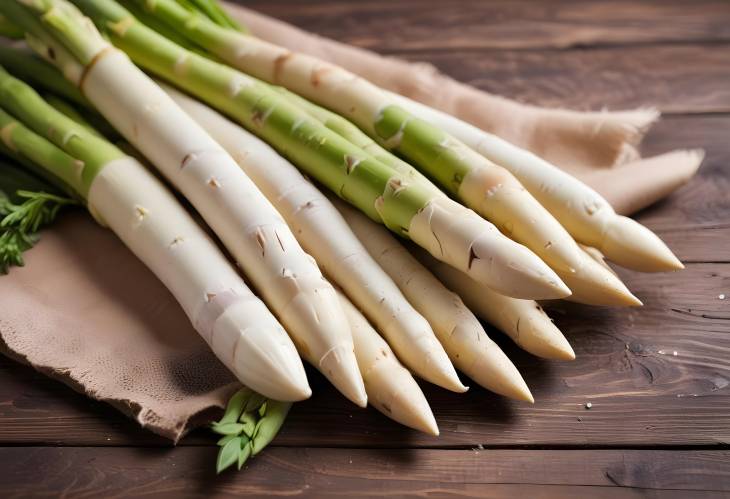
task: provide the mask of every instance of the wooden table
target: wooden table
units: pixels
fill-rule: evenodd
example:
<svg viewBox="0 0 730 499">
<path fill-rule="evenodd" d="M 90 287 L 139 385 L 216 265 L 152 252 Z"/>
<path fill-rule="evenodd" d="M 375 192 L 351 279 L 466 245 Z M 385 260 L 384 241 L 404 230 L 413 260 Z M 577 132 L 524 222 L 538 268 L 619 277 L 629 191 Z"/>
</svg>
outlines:
<svg viewBox="0 0 730 499">
<path fill-rule="evenodd" d="M 136 426 L 105 404 L 95 403 L 29 368 L 0 357 L 0 497 L 33 495 L 107 497 L 122 495 L 266 494 L 329 497 L 384 495 L 575 497 L 671 496 L 681 498 L 730 495 L 730 174 L 730 3 L 722 0 L 637 2 L 631 1 L 398 1 L 349 2 L 328 0 L 307 1 L 247 1 L 253 7 L 319 33 L 388 54 L 430 62 L 455 77 L 489 91 L 542 105 L 592 109 L 654 105 L 664 111 L 664 119 L 648 135 L 643 152 L 650 154 L 682 147 L 704 147 L 708 156 L 698 176 L 679 192 L 640 214 L 639 219 L 662 236 L 688 267 L 681 273 L 660 275 L 620 274 L 647 306 L 637 311 L 561 305 L 551 312 L 574 346 L 578 359 L 570 363 L 540 361 L 501 341 L 524 375 L 536 398 L 536 404 L 514 403 L 474 387 L 464 396 L 424 386 L 441 428 L 441 438 L 430 438 L 401 427 L 371 409 L 359 411 L 328 387 L 320 376 L 311 373 L 315 396 L 296 406 L 275 444 L 244 471 L 215 477 L 213 435 L 197 430 L 176 448 Z"/>
</svg>

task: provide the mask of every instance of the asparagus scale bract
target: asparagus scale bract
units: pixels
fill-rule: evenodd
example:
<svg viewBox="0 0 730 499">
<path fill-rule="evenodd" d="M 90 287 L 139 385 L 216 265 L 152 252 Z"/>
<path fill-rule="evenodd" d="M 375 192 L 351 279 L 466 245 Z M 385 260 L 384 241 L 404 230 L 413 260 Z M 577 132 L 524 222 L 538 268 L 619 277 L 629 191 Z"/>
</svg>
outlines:
<svg viewBox="0 0 730 499">
<path fill-rule="evenodd" d="M 498 229 L 470 210 L 448 199 L 437 199 L 427 190 L 412 184 L 388 166 L 375 160 L 359 148 L 333 132 L 267 85 L 234 69 L 189 51 L 144 26 L 113 0 L 73 0 L 107 30 L 113 42 L 145 68 L 227 114 L 291 159 L 300 168 L 371 217 L 425 248 L 434 256 L 460 269 L 479 281 L 509 295 L 548 298 L 565 297 L 571 293 L 555 273 L 531 251 L 500 234 Z"/>
<path fill-rule="evenodd" d="M 332 203 L 290 163 L 265 143 L 212 109 L 172 88 L 163 84 L 162 88 L 217 141 L 226 149 L 280 212 L 305 248 L 315 257 L 324 271 L 369 318 L 373 325 L 378 328 L 404 363 L 419 376 L 426 380 L 453 391 L 462 392 L 466 389 L 460 382 L 446 353 L 426 320 L 416 311 L 381 267 L 373 260 Z M 355 351 L 358 358 L 356 340 Z"/>
<path fill-rule="evenodd" d="M 176 0 L 135 0 L 189 39 L 233 66 L 252 75 L 274 84 L 281 85 L 350 119 L 388 149 L 398 152 L 445 190 L 453 195 L 470 208 L 494 223 L 509 236 L 527 246 L 555 269 L 571 271 L 582 263 L 577 245 L 565 230 L 529 193 L 510 172 L 495 164 L 443 130 L 411 114 L 386 92 L 368 81 L 340 67 L 305 54 L 297 53 L 238 31 L 218 25 L 200 13 L 187 9 Z"/>
<path fill-rule="evenodd" d="M 311 394 L 303 367 L 294 346 L 282 327 L 264 305 L 248 288 L 215 244 L 153 175 L 134 159 L 126 155 L 113 145 L 57 111 L 43 100 L 35 91 L 0 68 L 0 121 L 0 138 L 8 148 L 40 166 L 87 201 L 88 208 L 99 222 L 111 228 L 120 238 L 158 277 L 173 294 L 199 333 L 208 343 L 217 356 L 242 382 L 269 397 L 293 401 L 306 398 Z"/>
<path fill-rule="evenodd" d="M 100 36 L 92 22 L 65 0 L 21 1 L 28 9 L 20 8 L 16 1 L 4 2 L 1 8 L 30 34 L 33 48 L 60 67 L 104 117 L 184 194 L 220 238 L 291 335 L 301 355 L 316 367 L 347 397 L 360 406 L 366 406 L 366 395 L 355 357 L 349 327 L 333 287 L 325 280 L 313 259 L 303 251 L 281 216 L 223 148 L 218 144 L 123 53 Z M 164 48 L 147 39 L 143 51 L 152 54 Z M 123 22 L 114 28 L 122 34 L 129 29 Z M 28 19 L 28 12 L 37 16 Z"/>
<path fill-rule="evenodd" d="M 478 152 L 512 172 L 542 205 L 546 207 L 580 243 L 597 248 L 610 260 L 624 267 L 645 272 L 675 270 L 683 268 L 681 263 L 658 237 L 648 229 L 632 219 L 618 215 L 603 197 L 581 181 L 539 157 L 457 118 L 396 94 L 391 94 L 400 104 L 414 114 L 445 129 Z"/>
</svg>

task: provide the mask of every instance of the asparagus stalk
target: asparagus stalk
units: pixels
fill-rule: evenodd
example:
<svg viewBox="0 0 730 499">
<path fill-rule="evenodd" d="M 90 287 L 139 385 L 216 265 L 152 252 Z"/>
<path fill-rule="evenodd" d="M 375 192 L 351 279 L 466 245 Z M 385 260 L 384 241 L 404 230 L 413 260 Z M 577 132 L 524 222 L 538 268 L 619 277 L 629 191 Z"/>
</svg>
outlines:
<svg viewBox="0 0 730 499">
<path fill-rule="evenodd" d="M 0 63 L 12 74 L 37 88 L 42 88 L 74 104 L 86 107 L 90 105 L 77 88 L 58 75 L 58 70 L 33 54 L 32 50 L 0 44 Z"/>
<path fill-rule="evenodd" d="M 411 184 L 386 165 L 372 159 L 363 151 L 328 129 L 266 85 L 233 69 L 190 52 L 145 27 L 113 0 L 73 0 L 106 29 L 112 40 L 142 66 L 232 117 L 294 161 L 299 167 L 376 220 L 427 249 L 434 256 L 464 271 L 474 278 L 503 292 L 514 296 L 553 297 L 567 296 L 569 291 L 551 269 L 526 248 L 501 235 L 495 227 L 457 203 L 436 197 L 418 186 Z"/>
<path fill-rule="evenodd" d="M 533 398 L 525 382 L 513 364 L 496 344 L 489 337 L 480 323 L 458 296 L 448 290 L 396 240 L 388 232 L 342 202 L 335 200 L 335 204 L 353 231 L 363 243 L 371 255 L 396 283 L 411 302 L 431 323 L 438 337 L 455 365 L 480 385 L 496 393 L 516 399 L 534 402 Z M 485 288 L 467 277 L 476 288 Z M 464 274 L 445 264 L 459 274 Z"/>
<path fill-rule="evenodd" d="M 186 9 L 175 0 L 157 0 L 153 2 L 134 0 L 138 4 L 143 4 L 160 19 L 192 41 L 239 69 L 271 83 L 279 84 L 352 120 L 385 147 L 401 154 L 444 189 L 475 211 L 496 224 L 502 231 L 531 249 L 554 268 L 571 272 L 581 264 L 579 249 L 568 233 L 522 186 L 512 174 L 471 149 L 453 136 L 410 113 L 382 89 L 342 68 L 305 54 L 297 53 L 232 29 L 220 26 L 196 12 Z"/>
<path fill-rule="evenodd" d="M 422 252 L 416 252 L 417 257 L 450 289 L 459 295 L 475 314 L 507 335 L 520 347 L 530 353 L 539 357 L 555 360 L 575 360 L 575 353 L 567 340 L 538 303 L 532 300 L 524 300 L 507 297 L 479 286 L 459 271 L 441 263 Z"/>
<path fill-rule="evenodd" d="M 98 221 L 112 229 L 120 238 L 160 279 L 176 298 L 197 330 L 224 364 L 243 382 L 270 397 L 283 400 L 301 400 L 311 394 L 303 367 L 294 347 L 284 330 L 259 299 L 254 296 L 214 243 L 152 174 L 109 142 L 57 111 L 43 100 L 33 89 L 0 68 L 0 137 L 7 147 L 31 161 L 72 187 Z"/>
<path fill-rule="evenodd" d="M 596 247 L 612 261 L 622 266 L 636 270 L 650 272 L 682 269 L 683 265 L 660 239 L 649 230 L 630 218 L 618 215 L 604 198 L 581 181 L 537 156 L 454 117 L 396 94 L 390 94 L 398 103 L 415 115 L 448 131 L 487 158 L 503 166 L 513 173 L 534 196 L 557 218 L 576 240 L 585 245 Z"/>
<path fill-rule="evenodd" d="M 264 299 L 274 311 L 292 336 L 301 355 L 316 367 L 347 397 L 359 406 L 366 406 L 366 396 L 361 376 L 358 370 L 348 325 L 334 289 L 323 277 L 314 260 L 303 251 L 283 219 L 230 156 L 123 53 L 100 36 L 91 21 L 65 0 L 36 0 L 23 7 L 16 1 L 4 2 L 0 8 L 31 34 L 33 49 L 66 69 L 64 73 L 115 128 L 142 153 L 187 197 L 231 252 Z M 145 43 L 144 51 L 152 53 L 165 48 Z M 131 29 L 117 24 L 119 32 Z"/>
<path fill-rule="evenodd" d="M 364 379 L 369 401 L 376 409 L 388 417 L 404 425 L 437 437 L 439 432 L 435 419 L 428 403 L 420 388 L 407 369 L 402 366 L 389 346 L 379 335 L 365 318 L 345 296 L 341 295 L 342 303 L 352 329 L 356 356 Z"/>
<path fill-rule="evenodd" d="M 320 264 L 324 272 L 344 291 L 386 338 L 401 360 L 420 377 L 452 391 L 462 392 L 466 389 L 459 380 L 450 361 L 427 321 L 411 305 L 390 278 L 370 256 L 331 202 L 292 165 L 265 143 L 205 105 L 162 83 L 163 88 L 181 108 L 206 129 L 209 134 L 225 148 L 280 212 L 306 250 L 311 253 Z"/>
<path fill-rule="evenodd" d="M 626 287 L 616 275 L 606 266 L 598 264 L 583 251 L 576 246 L 577 251 L 573 269 L 555 268 L 556 273 L 568 286 L 573 294 L 566 299 L 584 304 L 621 306 L 636 306 L 642 304 Z M 408 180 L 429 188 L 436 194 L 446 196 L 422 175 L 408 164 L 380 146 L 348 120 L 283 89 L 287 98 L 297 103 L 311 115 L 327 126 L 364 150 L 380 161 L 387 164 L 410 179 Z M 566 244 L 575 245 L 574 241 Z"/>
</svg>

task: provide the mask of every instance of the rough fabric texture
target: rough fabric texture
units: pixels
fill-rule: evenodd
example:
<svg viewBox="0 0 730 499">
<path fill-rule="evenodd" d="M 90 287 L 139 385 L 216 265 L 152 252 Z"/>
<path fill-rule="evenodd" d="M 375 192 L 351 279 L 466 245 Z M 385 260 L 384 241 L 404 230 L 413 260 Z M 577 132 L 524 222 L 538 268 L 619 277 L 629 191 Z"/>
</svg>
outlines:
<svg viewBox="0 0 730 499">
<path fill-rule="evenodd" d="M 149 429 L 176 442 L 186 431 L 211 418 L 237 386 L 234 380 L 199 337 L 169 292 L 110 232 L 95 224 L 89 215 L 79 211 L 64 215 L 53 229 L 45 232 L 40 243 L 27 254 L 25 268 L 12 268 L 9 275 L 0 277 L 0 350 L 96 399 L 107 401 Z M 696 152 L 680 151 L 640 161 L 635 147 L 658 114 L 654 110 L 584 113 L 562 110 L 548 110 L 520 104 L 470 88 L 436 72 L 432 66 L 403 62 L 327 40 L 245 9 L 233 8 L 234 15 L 265 39 L 333 61 L 388 88 L 448 112 L 529 149 L 579 176 L 607 197 L 624 215 L 642 208 L 673 191 L 692 176 L 702 157 Z"/>
<path fill-rule="evenodd" d="M 7 276 L 0 276 L 0 348 L 12 357 L 21 360 L 95 398 L 107 401 L 149 429 L 175 441 L 191 426 L 211 415 L 211 408 L 221 407 L 236 386 L 235 379 L 217 359 L 192 327 L 184 313 L 172 296 L 157 279 L 111 232 L 97 225 L 88 213 L 76 210 L 62 216 L 52 230 L 45 231 L 39 244 L 26 254 L 26 266 L 12 269 Z"/>
</svg>

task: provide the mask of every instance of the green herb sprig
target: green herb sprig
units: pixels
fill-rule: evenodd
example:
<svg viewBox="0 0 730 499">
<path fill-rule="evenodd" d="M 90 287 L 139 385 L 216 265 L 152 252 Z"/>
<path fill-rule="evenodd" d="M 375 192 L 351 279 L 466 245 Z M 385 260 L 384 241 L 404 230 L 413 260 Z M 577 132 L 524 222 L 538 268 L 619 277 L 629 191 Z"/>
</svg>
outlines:
<svg viewBox="0 0 730 499">
<path fill-rule="evenodd" d="M 78 203 L 74 199 L 44 192 L 36 192 L 24 190 L 18 190 L 15 197 L 24 200 L 18 204 L 12 202 L 7 194 L 0 190 L 0 241 L 0 274 L 6 274 L 11 266 L 23 266 L 24 262 L 22 254 L 34 246 L 38 239 L 38 231 L 55 220 L 61 207 Z"/>
<path fill-rule="evenodd" d="M 271 442 L 280 429 L 292 405 L 291 403 L 271 400 L 247 388 L 242 388 L 231 397 L 222 418 L 211 425 L 211 429 L 222 437 L 216 442 L 220 447 L 216 462 L 216 472 L 220 473 L 235 463 L 239 471 L 245 462 L 251 457 L 256 455 Z"/>
</svg>

